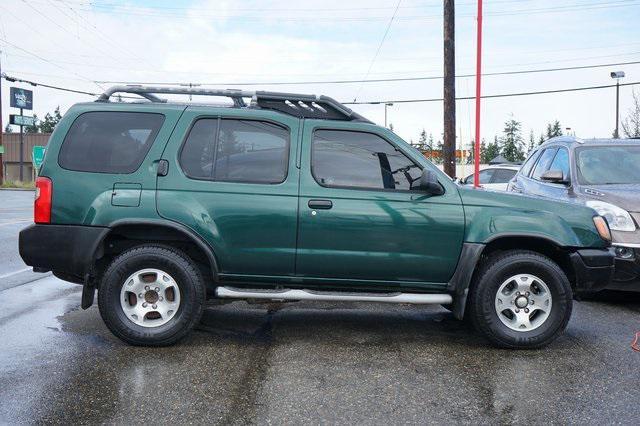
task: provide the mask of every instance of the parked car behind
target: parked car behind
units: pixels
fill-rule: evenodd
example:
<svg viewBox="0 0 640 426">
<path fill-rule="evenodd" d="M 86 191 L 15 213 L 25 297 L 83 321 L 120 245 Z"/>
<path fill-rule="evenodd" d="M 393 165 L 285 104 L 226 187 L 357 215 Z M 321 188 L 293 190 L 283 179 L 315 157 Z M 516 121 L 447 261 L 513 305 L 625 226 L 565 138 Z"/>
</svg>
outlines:
<svg viewBox="0 0 640 426">
<path fill-rule="evenodd" d="M 479 172 L 479 182 L 481 187 L 491 190 L 506 191 L 508 184 L 516 174 L 520 168 L 520 165 L 508 164 L 499 164 L 497 165 L 492 165 L 485 168 Z M 462 179 L 461 178 L 459 183 L 463 185 L 473 185 L 474 181 L 474 174 L 472 174 Z"/>
<path fill-rule="evenodd" d="M 509 191 L 532 195 L 536 195 L 588 205 L 606 218 L 612 231 L 613 243 L 616 255 L 616 271 L 613 283 L 609 288 L 640 291 L 640 141 L 631 139 L 626 140 L 614 139 L 595 139 L 587 140 L 564 136 L 550 139 L 535 150 L 528 158 L 509 186 Z"/>
<path fill-rule="evenodd" d="M 83 285 L 82 308 L 91 306 L 97 288 L 99 310 L 108 328 L 121 339 L 134 345 L 168 345 L 181 339 L 199 322 L 206 299 L 356 301 L 445 305 L 457 319 L 466 319 L 495 344 L 511 348 L 535 348 L 549 343 L 565 329 L 571 315 L 573 294 L 596 290 L 609 283 L 614 267 L 607 222 L 589 208 L 568 203 L 460 187 L 396 134 L 367 120 L 331 98 L 283 93 L 165 87 L 124 86 L 111 88 L 95 102 L 74 105 L 55 128 L 38 178 L 34 212 L 35 223 L 20 232 L 20 255 L 36 271 L 51 271 L 59 278 Z M 231 98 L 233 106 L 163 102 L 157 93 L 213 95 Z M 121 92 L 141 95 L 151 102 L 111 102 L 111 96 Z"/>
</svg>

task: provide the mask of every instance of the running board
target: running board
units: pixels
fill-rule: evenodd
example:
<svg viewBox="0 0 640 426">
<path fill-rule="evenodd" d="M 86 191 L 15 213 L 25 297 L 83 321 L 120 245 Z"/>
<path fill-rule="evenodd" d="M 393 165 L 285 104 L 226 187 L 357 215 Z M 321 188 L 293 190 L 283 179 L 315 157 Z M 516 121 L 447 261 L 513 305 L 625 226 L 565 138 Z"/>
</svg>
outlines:
<svg viewBox="0 0 640 426">
<path fill-rule="evenodd" d="M 309 290 L 288 289 L 280 290 L 246 289 L 227 287 L 217 287 L 215 293 L 218 298 L 243 299 L 289 300 L 294 301 L 308 300 L 315 301 L 366 302 L 400 303 L 415 304 L 452 304 L 452 296 L 448 294 L 393 293 L 369 293 L 343 292 L 324 292 Z"/>
</svg>

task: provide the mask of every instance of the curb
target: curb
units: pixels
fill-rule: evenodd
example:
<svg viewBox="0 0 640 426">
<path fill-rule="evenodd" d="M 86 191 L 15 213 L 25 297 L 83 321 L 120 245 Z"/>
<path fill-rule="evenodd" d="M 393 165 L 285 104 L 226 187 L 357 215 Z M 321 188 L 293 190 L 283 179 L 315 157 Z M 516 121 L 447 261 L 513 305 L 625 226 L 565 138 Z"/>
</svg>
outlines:
<svg viewBox="0 0 640 426">
<path fill-rule="evenodd" d="M 0 188 L 0 191 L 35 191 L 35 188 Z"/>
</svg>

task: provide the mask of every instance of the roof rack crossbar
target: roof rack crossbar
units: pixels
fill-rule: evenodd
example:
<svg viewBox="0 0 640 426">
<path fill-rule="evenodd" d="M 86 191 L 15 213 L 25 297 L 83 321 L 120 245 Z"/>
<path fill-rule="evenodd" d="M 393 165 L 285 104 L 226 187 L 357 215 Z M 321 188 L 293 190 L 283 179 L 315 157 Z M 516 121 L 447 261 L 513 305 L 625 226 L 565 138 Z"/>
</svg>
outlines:
<svg viewBox="0 0 640 426">
<path fill-rule="evenodd" d="M 371 123 L 370 121 L 332 98 L 325 96 L 308 95 L 278 92 L 258 91 L 248 91 L 233 89 L 213 89 L 173 86 L 118 85 L 109 88 L 99 96 L 96 102 L 109 102 L 111 97 L 117 93 L 128 93 L 138 95 L 152 102 L 165 103 L 167 99 L 159 98 L 154 94 L 172 94 L 215 96 L 231 98 L 235 107 L 246 107 L 245 98 L 252 98 L 252 105 L 261 108 L 275 110 L 302 118 L 334 119 L 359 121 Z"/>
</svg>

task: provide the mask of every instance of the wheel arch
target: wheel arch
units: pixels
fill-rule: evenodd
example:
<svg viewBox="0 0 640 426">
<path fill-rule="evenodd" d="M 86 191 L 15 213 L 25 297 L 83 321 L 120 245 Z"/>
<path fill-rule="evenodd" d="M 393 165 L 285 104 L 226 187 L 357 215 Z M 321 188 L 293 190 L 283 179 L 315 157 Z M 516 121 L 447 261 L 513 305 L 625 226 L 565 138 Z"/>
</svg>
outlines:
<svg viewBox="0 0 640 426">
<path fill-rule="evenodd" d="M 528 250 L 547 256 L 560 267 L 566 275 L 572 287 L 575 287 L 576 279 L 576 274 L 570 258 L 571 248 L 564 246 L 550 237 L 516 233 L 495 235 L 483 243 L 465 243 L 461 255 L 456 271 L 448 285 L 449 291 L 453 293 L 454 299 L 452 307 L 452 312 L 457 319 L 463 319 L 465 314 L 468 293 L 482 266 L 491 256 L 497 253 L 510 250 Z"/>
<path fill-rule="evenodd" d="M 216 256 L 211 246 L 187 226 L 172 221 L 159 219 L 127 219 L 113 222 L 108 226 L 109 230 L 103 237 L 97 246 L 93 254 L 93 259 L 102 258 L 109 250 L 108 244 L 114 240 L 121 239 L 126 239 L 135 243 L 139 241 L 160 242 L 170 243 L 175 241 L 191 244 L 196 247 L 198 252 L 207 261 L 211 279 L 217 279 L 217 274 L 219 270 L 219 264 Z"/>
</svg>

